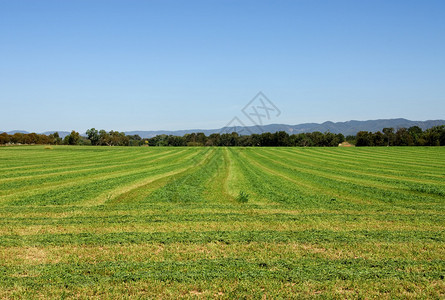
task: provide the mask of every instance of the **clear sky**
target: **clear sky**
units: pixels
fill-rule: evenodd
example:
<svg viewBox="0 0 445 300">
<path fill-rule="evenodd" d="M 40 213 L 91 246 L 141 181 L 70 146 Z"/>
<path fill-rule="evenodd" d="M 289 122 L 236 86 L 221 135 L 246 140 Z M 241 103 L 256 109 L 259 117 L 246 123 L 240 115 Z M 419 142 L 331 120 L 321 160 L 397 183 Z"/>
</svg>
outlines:
<svg viewBox="0 0 445 300">
<path fill-rule="evenodd" d="M 282 114 L 268 123 L 297 124 L 307 122 L 339 121 L 402 117 L 414 120 L 445 119 L 445 1 L 387 1 L 328 1 L 308 0 L 278 1 L 208 0 L 204 1 L 134 0 L 64 0 L 44 1 L 0 0 L 0 132 L 17 129 L 39 132 L 50 130 L 77 130 L 82 132 L 91 127 L 109 130 L 207 129 L 223 127 L 236 115 L 249 125 L 240 110 L 261 90 L 280 110 Z"/>
</svg>

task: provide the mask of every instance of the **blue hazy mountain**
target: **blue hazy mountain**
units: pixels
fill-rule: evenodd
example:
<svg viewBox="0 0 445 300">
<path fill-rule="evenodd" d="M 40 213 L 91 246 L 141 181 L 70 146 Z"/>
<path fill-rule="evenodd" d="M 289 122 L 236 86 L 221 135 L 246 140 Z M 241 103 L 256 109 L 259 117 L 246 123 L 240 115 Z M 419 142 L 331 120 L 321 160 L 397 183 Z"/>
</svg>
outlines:
<svg viewBox="0 0 445 300">
<path fill-rule="evenodd" d="M 260 126 L 239 126 L 225 127 L 217 129 L 203 130 L 198 129 L 169 131 L 130 131 L 125 133 L 128 135 L 132 135 L 137 134 L 143 138 L 149 138 L 154 136 L 163 134 L 170 135 L 176 135 L 181 136 L 188 133 L 204 132 L 207 136 L 214 133 L 226 133 L 237 132 L 240 134 L 249 134 L 254 133 L 258 134 L 264 132 L 269 132 L 273 133 L 279 131 L 284 131 L 290 134 L 294 134 L 318 131 L 322 132 L 341 133 L 345 135 L 354 135 L 360 131 L 369 131 L 373 132 L 380 131 L 384 128 L 389 127 L 396 129 L 404 127 L 408 128 L 412 126 L 419 126 L 423 131 L 434 126 L 445 125 L 445 120 L 413 121 L 401 118 L 397 119 L 385 119 L 362 121 L 353 120 L 344 122 L 333 122 L 329 121 L 322 123 L 306 123 L 294 125 L 280 124 L 272 124 Z"/>
</svg>

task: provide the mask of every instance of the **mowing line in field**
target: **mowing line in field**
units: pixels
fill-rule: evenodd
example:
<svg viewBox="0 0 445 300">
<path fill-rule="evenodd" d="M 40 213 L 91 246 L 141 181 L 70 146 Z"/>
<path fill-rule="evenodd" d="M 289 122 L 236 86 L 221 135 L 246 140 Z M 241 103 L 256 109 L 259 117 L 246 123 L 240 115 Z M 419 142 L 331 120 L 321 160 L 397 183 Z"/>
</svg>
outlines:
<svg viewBox="0 0 445 300">
<path fill-rule="evenodd" d="M 82 165 L 84 161 L 91 164 L 90 162 L 99 164 L 108 162 L 110 159 L 115 160 L 128 157 L 129 153 L 125 150 L 119 150 L 109 151 L 112 149 L 104 148 L 103 149 L 91 148 L 95 150 L 90 152 L 90 151 L 79 154 L 79 149 L 82 153 L 82 147 L 76 147 L 72 148 L 69 146 L 55 146 L 54 150 L 48 151 L 36 146 L 31 146 L 38 151 L 40 163 L 38 164 L 28 165 L 22 166 L 29 162 L 35 163 L 36 153 L 34 153 L 28 157 L 21 155 L 16 158 L 14 151 L 5 151 L 2 158 L 8 161 L 14 160 L 21 165 L 19 168 L 27 169 L 23 172 L 27 172 L 35 168 L 39 169 L 43 166 L 50 165 L 63 166 L 72 166 L 74 161 L 78 165 Z M 158 152 L 162 154 L 165 150 L 159 149 L 154 150 L 145 148 L 141 152 L 141 148 L 127 149 L 134 154 L 138 149 L 142 156 L 154 152 Z M 10 170 L 14 170 L 17 168 L 10 165 L 6 164 L 6 167 L 2 169 Z M 73 157 L 72 153 L 77 154 Z M 44 160 L 42 156 L 46 158 Z"/>
<path fill-rule="evenodd" d="M 153 171 L 166 169 L 163 165 L 159 165 L 155 164 L 150 168 L 139 170 L 140 169 L 132 170 L 125 170 L 118 172 L 108 173 L 105 175 L 100 173 L 94 176 L 83 178 L 85 179 L 76 180 L 74 183 L 71 179 L 59 182 L 51 182 L 42 185 L 38 188 L 39 194 L 42 194 L 52 192 L 52 193 L 56 192 L 55 186 L 66 193 L 68 188 L 73 188 L 78 187 L 82 185 L 86 186 L 88 184 L 90 185 L 94 183 L 96 184 L 102 181 L 121 178 L 125 176 L 125 178 L 129 176 L 144 176 L 146 172 L 150 170 Z M 24 188 L 23 190 L 19 190 L 14 192 L 15 193 L 10 193 L 5 196 L 0 197 L 1 202 L 10 201 L 23 201 L 19 199 L 29 196 L 36 195 L 36 190 L 29 190 L 29 188 Z M 150 161 L 150 165 L 156 162 L 162 162 L 169 159 L 173 159 L 179 156 L 182 158 L 184 157 L 181 156 L 183 151 L 178 151 L 160 158 Z M 191 152 L 190 156 L 196 155 L 196 153 Z M 170 167 L 174 166 L 170 163 Z"/>
<path fill-rule="evenodd" d="M 381 164 L 378 160 L 372 159 L 371 160 L 355 157 L 349 157 L 343 161 L 335 154 L 341 153 L 343 150 L 336 149 L 338 152 L 334 154 L 329 154 L 332 150 L 323 148 L 318 150 L 318 152 L 298 151 L 294 151 L 286 149 L 275 149 L 278 152 L 292 153 L 295 158 L 302 156 L 306 158 L 298 161 L 318 161 L 322 164 L 312 163 L 316 166 L 322 167 L 325 164 L 331 164 L 331 161 L 338 165 L 340 169 L 357 169 L 370 171 L 373 173 L 381 173 L 399 176 L 403 176 L 404 175 L 410 177 L 422 176 L 427 171 L 418 169 L 420 168 L 407 164 L 403 164 L 403 169 L 399 166 L 395 167 L 387 164 Z M 434 180 L 437 178 L 435 177 L 431 178 Z M 431 179 L 430 175 L 427 177 Z M 393 160 L 396 160 L 395 156 Z"/>
<path fill-rule="evenodd" d="M 5 174 L 8 178 L 0 179 L 0 183 L 6 183 L 12 181 L 19 181 L 28 179 L 45 178 L 49 178 L 53 176 L 57 176 L 69 174 L 86 173 L 91 170 L 97 171 L 104 170 L 112 171 L 116 168 L 120 168 L 132 166 L 140 166 L 141 162 L 146 162 L 147 159 L 151 159 L 160 156 L 165 157 L 177 152 L 171 150 L 164 153 L 153 153 L 141 155 L 127 159 L 123 162 L 108 159 L 103 162 L 108 164 L 106 165 L 102 165 L 95 161 L 93 162 L 82 163 L 76 162 L 69 162 L 69 167 L 65 166 L 61 167 L 57 165 L 53 167 L 49 167 L 48 165 L 42 166 L 40 170 L 35 172 L 22 174 L 9 172 Z M 114 163 L 114 165 L 109 165 L 110 163 Z"/>
<path fill-rule="evenodd" d="M 16 178 L 19 179 L 29 177 L 27 176 L 34 177 L 52 175 L 52 174 L 57 175 L 62 172 L 69 171 L 84 171 L 90 169 L 98 169 L 114 167 L 130 166 L 133 164 L 130 162 L 136 163 L 145 162 L 143 161 L 161 156 L 161 157 L 172 154 L 176 153 L 178 151 L 172 150 L 168 151 L 165 151 L 165 153 L 160 152 L 146 153 L 142 153 L 136 157 L 132 155 L 132 158 L 126 157 L 121 157 L 107 156 L 106 159 L 101 162 L 94 160 L 85 161 L 79 162 L 78 160 L 74 160 L 68 159 L 67 165 L 53 164 L 45 164 L 40 166 L 39 170 L 29 173 L 23 171 L 19 173 L 15 172 L 8 172 L 8 179 Z M 115 165 L 110 166 L 111 162 Z"/>
<path fill-rule="evenodd" d="M 316 201 L 320 204 L 321 197 L 313 197 L 316 196 L 323 195 L 324 201 L 328 204 L 327 200 L 334 198 L 338 198 L 348 200 L 352 203 L 361 204 L 368 203 L 370 202 L 363 202 L 363 200 L 348 196 L 349 195 L 337 194 L 336 192 L 329 190 L 326 193 L 326 189 L 322 187 L 324 186 L 318 187 L 314 182 L 301 176 L 298 180 L 292 177 L 290 177 L 269 167 L 265 166 L 264 161 L 255 160 L 247 155 L 246 153 L 241 154 L 246 161 L 250 162 L 250 164 L 257 167 L 257 172 L 262 174 L 263 177 L 267 177 L 272 174 L 279 177 L 292 184 L 292 187 L 287 188 L 288 193 L 298 191 L 299 194 L 309 198 L 313 201 Z M 294 205 L 301 205 L 309 199 L 304 199 L 300 196 L 294 200 Z M 284 186 L 279 189 L 285 194 L 287 190 L 283 190 Z"/>
<path fill-rule="evenodd" d="M 269 152 L 269 157 L 256 152 L 255 155 L 261 156 L 263 158 L 281 166 L 291 172 L 297 170 L 302 173 L 315 175 L 322 180 L 333 180 L 337 182 L 357 185 L 368 188 L 374 188 L 382 190 L 387 190 L 406 195 L 413 195 L 421 197 L 421 199 L 427 201 L 433 198 L 437 201 L 441 201 L 445 195 L 445 190 L 441 189 L 441 185 L 433 184 L 428 185 L 419 183 L 415 185 L 402 179 L 394 180 L 382 176 L 374 175 L 368 175 L 358 172 L 348 172 L 347 170 L 343 170 L 341 175 L 339 171 L 320 166 L 317 170 L 313 165 L 310 165 L 303 161 L 299 161 L 297 162 L 271 152 Z M 270 156 L 285 160 L 287 163 L 273 159 Z M 310 169 L 301 167 L 302 165 L 311 167 Z M 379 177 L 384 180 L 375 180 L 375 177 Z M 355 176 L 346 176 L 350 174 Z M 338 185 L 344 187 L 344 185 Z"/>
<path fill-rule="evenodd" d="M 318 170 L 329 170 L 329 172 L 344 174 L 351 174 L 364 175 L 392 182 L 398 181 L 399 182 L 404 182 L 408 181 L 417 183 L 436 184 L 440 185 L 442 181 L 435 177 L 435 178 L 428 177 L 428 179 L 425 179 L 420 172 L 414 173 L 401 172 L 401 169 L 395 173 L 394 170 L 390 172 L 386 172 L 386 170 L 382 168 L 378 168 L 360 167 L 359 171 L 355 167 L 353 168 L 349 162 L 343 162 L 338 160 L 335 156 L 328 159 L 322 159 L 315 157 L 310 157 L 311 161 L 318 161 L 321 163 L 311 163 L 306 159 L 302 159 L 294 152 L 283 151 L 280 149 L 276 149 L 273 151 L 265 150 L 263 151 L 282 159 L 292 162 L 299 165 L 305 165 Z M 293 153 L 293 156 L 288 154 Z"/>
<path fill-rule="evenodd" d="M 172 176 L 184 174 L 186 172 L 193 169 L 198 168 L 205 163 L 207 158 L 213 153 L 209 151 L 204 151 L 205 155 L 199 163 L 172 171 L 160 174 L 159 175 L 144 179 L 126 186 L 120 187 L 110 191 L 105 194 L 91 200 L 82 204 L 86 206 L 99 205 L 106 203 L 111 203 L 115 204 L 119 203 L 123 195 L 127 193 L 131 192 L 137 189 L 139 190 L 144 187 L 162 179 L 171 178 Z M 204 153 L 202 151 L 197 153 L 193 153 L 183 158 L 183 159 L 193 163 L 195 158 L 200 154 Z"/>
</svg>

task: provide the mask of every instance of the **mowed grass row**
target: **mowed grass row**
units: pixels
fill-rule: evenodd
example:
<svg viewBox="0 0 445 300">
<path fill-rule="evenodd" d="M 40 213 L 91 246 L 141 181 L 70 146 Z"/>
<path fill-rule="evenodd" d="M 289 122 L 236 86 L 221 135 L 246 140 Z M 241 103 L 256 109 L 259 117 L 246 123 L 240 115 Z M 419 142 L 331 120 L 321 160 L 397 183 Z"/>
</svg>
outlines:
<svg viewBox="0 0 445 300">
<path fill-rule="evenodd" d="M 81 297 L 118 298 L 123 294 L 136 297 L 210 297 L 215 298 L 364 297 L 445 297 L 445 249 L 445 150 L 438 147 L 362 148 L 238 148 L 55 147 L 51 150 L 35 147 L 0 147 L 0 297 Z M 248 194 L 248 202 L 237 201 L 240 192 Z"/>
</svg>

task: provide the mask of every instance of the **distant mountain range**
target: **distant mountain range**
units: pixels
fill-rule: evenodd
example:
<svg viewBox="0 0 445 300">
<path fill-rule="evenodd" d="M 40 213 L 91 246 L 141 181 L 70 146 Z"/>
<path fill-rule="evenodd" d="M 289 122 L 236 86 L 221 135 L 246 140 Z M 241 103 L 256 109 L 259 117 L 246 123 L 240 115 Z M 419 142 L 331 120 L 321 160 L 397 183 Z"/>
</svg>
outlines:
<svg viewBox="0 0 445 300">
<path fill-rule="evenodd" d="M 149 138 L 161 134 L 181 136 L 188 133 L 198 132 L 202 132 L 208 136 L 209 135 L 215 133 L 226 133 L 237 132 L 241 134 L 248 134 L 255 133 L 284 131 L 290 134 L 294 134 L 318 131 L 322 132 L 341 133 L 345 135 L 354 135 L 360 131 L 369 131 L 373 132 L 380 131 L 384 128 L 388 127 L 392 127 L 396 129 L 403 127 L 408 128 L 412 126 L 419 126 L 423 131 L 434 126 L 445 125 L 445 120 L 413 121 L 401 118 L 397 119 L 385 119 L 362 121 L 353 120 L 345 122 L 332 122 L 330 121 L 319 124 L 320 123 L 307 123 L 295 125 L 278 124 L 274 124 L 259 126 L 238 126 L 224 127 L 219 129 L 201 130 L 197 129 L 172 131 L 134 131 L 124 132 L 128 135 L 132 135 L 137 134 L 143 138 Z"/>
<path fill-rule="evenodd" d="M 37 134 L 43 134 L 48 135 L 53 133 L 58 132 L 60 137 L 63 138 L 71 133 L 67 131 L 45 131 L 47 132 L 42 132 Z M 22 130 L 12 130 L 14 131 L 10 131 L 6 132 L 7 134 L 12 135 L 16 133 L 21 133 L 25 134 L 30 133 L 30 132 Z M 0 133 L 3 133 L 5 131 L 0 131 Z M 85 133 L 84 133 L 80 135 L 84 135 L 85 137 Z"/>
<path fill-rule="evenodd" d="M 307 123 L 295 125 L 277 124 L 272 124 L 260 126 L 244 126 L 240 123 L 239 126 L 222 127 L 224 128 L 203 130 L 199 129 L 168 131 L 164 130 L 152 131 L 128 131 L 124 133 L 127 135 L 138 135 L 143 138 L 150 138 L 161 134 L 181 136 L 190 133 L 204 132 L 207 136 L 214 133 L 226 133 L 237 132 L 240 134 L 250 134 L 255 133 L 284 131 L 290 134 L 294 134 L 318 131 L 322 132 L 341 133 L 345 135 L 354 135 L 359 131 L 369 131 L 373 132 L 380 131 L 384 128 L 389 127 L 397 129 L 403 127 L 408 128 L 412 126 L 419 126 L 423 131 L 434 126 L 445 125 L 445 120 L 413 121 L 401 118 L 395 119 L 384 119 L 361 121 L 354 120 L 343 122 L 333 122 L 329 121 L 322 123 Z M 71 133 L 66 131 L 57 131 L 62 138 Z M 29 133 L 25 131 L 15 130 L 6 133 L 13 134 L 17 132 L 24 133 Z M 47 135 L 56 132 L 54 131 L 42 132 Z"/>
</svg>

